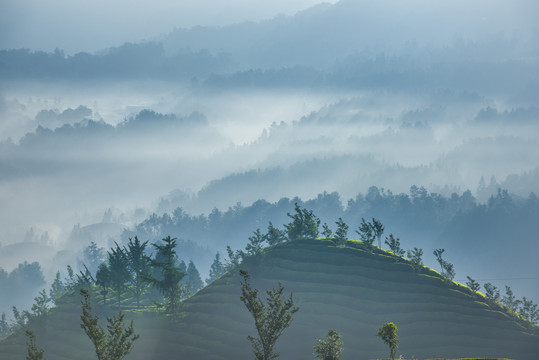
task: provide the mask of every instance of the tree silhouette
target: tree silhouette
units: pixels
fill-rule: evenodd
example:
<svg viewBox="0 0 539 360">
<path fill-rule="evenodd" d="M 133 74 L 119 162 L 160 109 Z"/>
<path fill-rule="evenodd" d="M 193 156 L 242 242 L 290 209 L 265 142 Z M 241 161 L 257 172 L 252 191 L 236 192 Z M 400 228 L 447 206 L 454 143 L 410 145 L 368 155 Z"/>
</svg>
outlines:
<svg viewBox="0 0 539 360">
<path fill-rule="evenodd" d="M 134 287 L 137 304 L 137 308 L 140 308 L 140 299 L 145 289 L 147 283 L 144 280 L 150 270 L 148 257 L 145 255 L 145 251 L 148 241 L 142 242 L 135 235 L 134 240 L 130 237 L 127 246 L 126 253 L 130 270 L 132 274 L 131 279 L 131 283 Z"/>
<path fill-rule="evenodd" d="M 316 239 L 318 237 L 319 231 L 320 220 L 314 215 L 312 210 L 303 209 L 295 202 L 295 214 L 293 215 L 287 212 L 287 216 L 291 218 L 292 222 L 284 225 L 289 239 L 291 241 L 312 239 Z"/>
<path fill-rule="evenodd" d="M 381 328 L 380 327 L 376 336 L 381 338 L 384 342 L 389 347 L 390 351 L 390 358 L 393 360 L 396 355 L 396 350 L 398 347 L 398 342 L 399 340 L 396 332 L 397 332 L 398 328 L 394 323 L 390 322 L 391 323 L 385 323 Z"/>
<path fill-rule="evenodd" d="M 278 289 L 266 290 L 267 297 L 265 304 L 258 296 L 258 289 L 251 289 L 249 272 L 240 269 L 240 275 L 244 278 L 241 282 L 241 288 L 242 294 L 240 298 L 254 318 L 257 331 L 259 337 L 248 336 L 248 340 L 251 342 L 256 360 L 269 360 L 279 357 L 279 353 L 275 352 L 275 345 L 278 339 L 286 328 L 290 326 L 293 319 L 291 315 L 300 310 L 299 307 L 294 307 L 294 303 L 292 295 L 286 300 L 283 294 L 284 288 L 280 283 Z"/>
<path fill-rule="evenodd" d="M 341 335 L 337 331 L 332 329 L 333 330 L 329 330 L 326 336 L 326 340 L 318 339 L 316 341 L 317 343 L 314 347 L 314 351 L 313 355 L 317 358 L 323 360 L 339 360 L 342 354 L 343 350 L 342 346 L 344 342 L 340 341 Z"/>
<path fill-rule="evenodd" d="M 124 329 L 124 314 L 120 311 L 118 316 L 111 317 L 107 317 L 107 333 L 102 327 L 98 325 L 98 317 L 92 314 L 92 308 L 90 302 L 90 296 L 87 290 L 81 290 L 80 292 L 83 297 L 82 304 L 81 326 L 94 345 L 98 360 L 119 360 L 123 358 L 131 352 L 133 346 L 133 342 L 141 336 L 134 333 L 133 320 L 128 327 Z"/>
<path fill-rule="evenodd" d="M 150 264 L 157 270 L 157 276 L 149 275 L 145 277 L 147 282 L 161 293 L 164 299 L 164 303 L 160 304 L 164 309 L 165 314 L 169 315 L 175 320 L 179 314 L 179 310 L 180 302 L 184 292 L 180 282 L 185 275 L 176 264 L 177 262 L 177 255 L 175 250 L 176 244 L 176 239 L 168 236 L 162 240 L 165 244 L 152 244 L 157 251 L 155 258 L 150 260 Z"/>
</svg>

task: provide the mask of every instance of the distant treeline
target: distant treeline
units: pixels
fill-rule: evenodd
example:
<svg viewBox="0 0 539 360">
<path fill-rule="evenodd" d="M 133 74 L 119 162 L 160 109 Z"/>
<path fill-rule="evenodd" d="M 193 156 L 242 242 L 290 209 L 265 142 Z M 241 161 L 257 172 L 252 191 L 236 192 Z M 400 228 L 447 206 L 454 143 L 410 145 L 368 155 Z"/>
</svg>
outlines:
<svg viewBox="0 0 539 360">
<path fill-rule="evenodd" d="M 101 54 L 93 54 L 82 52 L 68 57 L 59 49 L 52 53 L 24 49 L 4 50 L 0 51 L 0 79 L 48 79 L 52 78 L 77 80 L 90 78 L 95 79 L 103 78 L 110 79 L 127 78 L 131 79 L 142 78 L 160 78 L 190 80 L 197 76 L 206 76 L 213 72 L 226 72 L 232 69 L 232 62 L 226 54 L 220 53 L 215 55 L 203 50 L 195 52 L 189 50 L 181 51 L 173 56 L 166 56 L 162 44 L 153 42 L 148 42 L 136 44 L 127 43 L 119 47 L 109 49 Z"/>
<path fill-rule="evenodd" d="M 538 73 L 539 63 L 529 62 L 485 60 L 479 61 L 443 61 L 431 59 L 433 63 L 420 61 L 403 56 L 370 55 L 350 56 L 324 69 L 316 68 L 306 62 L 283 66 L 241 65 L 233 54 L 221 52 L 215 53 L 205 50 L 182 49 L 173 55 L 167 54 L 162 43 L 156 42 L 129 43 L 94 54 L 82 52 L 68 57 L 59 49 L 51 53 L 26 49 L 0 50 L 0 79 L 44 79 L 93 80 L 150 79 L 191 81 L 195 84 L 202 83 L 209 88 L 232 87 L 285 87 L 370 88 L 406 89 L 411 88 L 452 88 L 479 91 L 487 91 L 498 86 L 510 91 L 521 88 L 522 81 L 528 81 L 530 74 Z"/>
<path fill-rule="evenodd" d="M 340 217 L 352 227 L 358 226 L 361 218 L 375 217 L 391 227 L 388 231 L 398 234 L 405 241 L 410 240 L 414 245 L 434 247 L 436 243 L 446 241 L 461 244 L 470 250 L 482 248 L 485 252 L 485 240 L 491 247 L 511 241 L 513 245 L 529 243 L 526 239 L 532 234 L 539 232 L 539 200 L 533 192 L 527 199 L 513 196 L 504 190 L 499 190 L 485 204 L 479 203 L 468 190 L 460 194 L 454 193 L 448 197 L 435 193 L 429 192 L 423 187 L 411 186 L 409 194 L 397 194 L 372 186 L 366 194 L 359 194 L 353 199 L 348 200 L 345 207 L 339 194 L 325 192 L 310 200 L 304 201 L 298 198 L 283 198 L 273 203 L 261 199 L 246 207 L 239 203 L 223 211 L 216 208 L 207 215 L 192 215 L 180 208 L 159 215 L 155 213 L 139 224 L 131 231 L 125 230 L 121 238 L 125 240 L 136 235 L 143 239 L 157 240 L 169 233 L 184 239 L 223 247 L 228 244 L 240 248 L 255 228 L 266 229 L 270 220 L 275 226 L 286 223 L 288 219 L 285 213 L 293 211 L 295 203 L 313 211 L 322 221 L 327 223 L 335 230 L 334 222 Z M 160 205 L 161 209 L 171 208 L 166 199 Z"/>
</svg>

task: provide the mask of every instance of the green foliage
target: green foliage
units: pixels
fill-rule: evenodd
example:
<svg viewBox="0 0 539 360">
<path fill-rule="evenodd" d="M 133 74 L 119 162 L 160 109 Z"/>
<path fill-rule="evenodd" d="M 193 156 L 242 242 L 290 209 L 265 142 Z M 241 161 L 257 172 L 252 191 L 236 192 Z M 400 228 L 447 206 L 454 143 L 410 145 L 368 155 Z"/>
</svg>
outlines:
<svg viewBox="0 0 539 360">
<path fill-rule="evenodd" d="M 488 282 L 484 284 L 485 294 L 486 298 L 491 301 L 499 301 L 500 299 L 500 293 L 496 286 Z"/>
<path fill-rule="evenodd" d="M 210 276 L 206 279 L 206 283 L 208 284 L 217 279 L 221 277 L 225 272 L 225 268 L 223 264 L 220 259 L 220 255 L 219 252 L 217 252 L 214 260 L 210 268 L 209 275 Z"/>
<path fill-rule="evenodd" d="M 372 218 L 372 221 L 370 225 L 372 229 L 373 234 L 376 238 L 378 241 L 378 245 L 381 249 L 381 237 L 384 231 L 384 227 L 382 223 L 378 220 L 374 218 Z"/>
<path fill-rule="evenodd" d="M 521 302 L 521 300 L 516 299 L 515 295 L 514 295 L 512 290 L 509 286 L 505 285 L 505 295 L 502 297 L 501 302 L 502 304 L 510 309 L 515 312 L 517 311 L 519 306 Z"/>
<path fill-rule="evenodd" d="M 130 281 L 134 288 L 137 304 L 137 308 L 140 308 L 140 299 L 145 289 L 147 284 L 144 280 L 149 273 L 150 269 L 149 258 L 145 255 L 145 251 L 148 241 L 142 242 L 135 235 L 134 240 L 130 238 L 125 252 L 128 260 L 129 269 L 132 274 Z"/>
<path fill-rule="evenodd" d="M 355 231 L 359 236 L 360 240 L 368 247 L 371 247 L 373 243 L 376 238 L 376 236 L 373 232 L 373 228 L 370 223 L 366 222 L 364 218 L 361 218 L 361 223 L 357 230 Z"/>
<path fill-rule="evenodd" d="M 335 237 L 334 239 L 338 246 L 344 246 L 349 238 L 347 238 L 348 234 L 349 226 L 345 223 L 341 217 L 340 216 L 336 222 L 337 228 L 337 229 L 335 233 Z"/>
<path fill-rule="evenodd" d="M 241 289 L 242 293 L 240 298 L 254 318 L 257 331 L 259 337 L 247 336 L 252 345 L 256 360 L 269 360 L 279 357 L 279 353 L 275 352 L 275 345 L 278 339 L 286 328 L 290 326 L 293 319 L 291 315 L 300 310 L 299 307 L 294 307 L 292 292 L 286 301 L 283 294 L 284 288 L 280 283 L 278 289 L 266 290 L 267 297 L 266 299 L 267 305 L 258 297 L 258 289 L 251 289 L 249 272 L 240 269 L 240 274 L 243 278 Z"/>
<path fill-rule="evenodd" d="M 33 332 L 29 330 L 26 330 L 26 337 L 28 338 L 27 343 L 27 353 L 26 360 L 45 360 L 44 356 L 43 355 L 44 351 L 42 349 L 38 349 L 35 343 L 35 336 Z"/>
<path fill-rule="evenodd" d="M 344 342 L 340 341 L 341 335 L 336 330 L 332 329 L 328 331 L 326 336 L 326 340 L 318 339 L 316 341 L 317 343 L 314 347 L 314 351 L 313 355 L 317 358 L 323 360 L 339 360 L 342 354 L 343 350 L 342 346 Z"/>
<path fill-rule="evenodd" d="M 98 247 L 96 243 L 92 241 L 88 246 L 83 249 L 83 260 L 84 264 L 86 264 L 88 269 L 90 273 L 95 273 L 99 265 L 104 262 L 106 257 L 104 248 Z"/>
<path fill-rule="evenodd" d="M 413 247 L 415 248 L 411 250 L 407 250 L 407 258 L 411 260 L 412 266 L 417 270 L 424 266 L 422 258 L 423 254 L 423 250 L 420 248 Z"/>
<path fill-rule="evenodd" d="M 26 323 L 30 317 L 30 313 L 29 312 L 24 310 L 21 312 L 18 310 L 16 306 L 12 307 L 13 316 L 15 321 L 13 325 L 14 328 L 22 328 Z"/>
<path fill-rule="evenodd" d="M 253 235 L 248 238 L 248 243 L 246 246 L 246 252 L 247 256 L 253 256 L 261 253 L 263 248 L 263 244 L 266 240 L 266 235 L 262 234 L 259 228 L 257 228 L 253 233 Z"/>
<path fill-rule="evenodd" d="M 103 305 L 106 305 L 106 297 L 108 293 L 108 288 L 110 287 L 111 283 L 111 275 L 110 270 L 107 265 L 108 264 L 102 263 L 101 263 L 96 273 L 96 285 L 100 286 L 101 288 L 100 294 L 103 296 Z"/>
<path fill-rule="evenodd" d="M 108 266 L 110 273 L 110 283 L 112 288 L 116 291 L 117 297 L 118 309 L 121 305 L 121 296 L 127 287 L 128 282 L 130 282 L 132 273 L 129 270 L 129 260 L 127 255 L 125 251 L 115 242 L 115 248 L 111 248 L 111 251 L 107 253 L 108 255 Z"/>
<path fill-rule="evenodd" d="M 324 222 L 324 224 L 322 226 L 323 229 L 322 234 L 323 235 L 325 239 L 331 239 L 333 234 L 332 230 L 329 228 L 328 224 Z"/>
<path fill-rule="evenodd" d="M 281 243 L 285 241 L 286 241 L 286 235 L 285 231 L 279 229 L 273 226 L 272 222 L 270 221 L 268 225 L 266 236 L 266 239 L 270 247 Z"/>
<path fill-rule="evenodd" d="M 390 322 L 391 323 L 386 323 L 381 327 L 380 327 L 376 336 L 381 338 L 384 342 L 389 347 L 390 351 L 390 358 L 393 360 L 396 355 L 396 350 L 398 347 L 398 342 L 399 340 L 396 332 L 397 332 L 398 328 L 394 323 Z"/>
<path fill-rule="evenodd" d="M 480 284 L 476 281 L 470 277 L 468 276 L 467 275 L 467 280 L 466 285 L 474 292 L 478 292 L 480 289 Z"/>
<path fill-rule="evenodd" d="M 0 317 L 0 341 L 5 339 L 10 333 L 11 331 L 11 327 L 8 322 L 6 316 L 7 315 L 3 312 Z"/>
<path fill-rule="evenodd" d="M 49 294 L 52 301 L 56 302 L 56 300 L 60 298 L 66 291 L 65 285 L 63 283 L 60 278 L 60 273 L 61 272 L 57 271 L 55 278 L 53 282 L 49 291 Z"/>
<path fill-rule="evenodd" d="M 48 303 L 49 303 L 51 299 L 49 298 L 45 289 L 44 289 L 40 291 L 38 296 L 34 298 L 34 303 L 31 308 L 33 316 L 38 317 L 45 315 L 48 312 L 49 308 Z"/>
<path fill-rule="evenodd" d="M 320 219 L 314 215 L 312 210 L 302 209 L 300 207 L 296 202 L 295 204 L 295 214 L 293 215 L 287 212 L 287 216 L 291 218 L 292 222 L 284 225 L 286 230 L 286 232 L 290 241 L 314 239 L 318 238 L 319 231 Z"/>
<path fill-rule="evenodd" d="M 132 351 L 133 342 L 138 339 L 140 335 L 134 333 L 133 320 L 127 328 L 124 328 L 124 314 L 120 311 L 117 316 L 112 317 L 107 317 L 107 333 L 102 327 L 98 325 L 98 317 L 92 314 L 92 308 L 90 302 L 90 296 L 87 290 L 81 290 L 80 292 L 83 297 L 82 305 L 81 326 L 94 345 L 98 360 L 119 360 L 123 358 Z"/>
<path fill-rule="evenodd" d="M 519 314 L 525 317 L 532 323 L 536 323 L 539 319 L 539 312 L 537 304 L 534 304 L 532 300 L 528 300 L 525 296 L 521 301 L 521 307 L 519 310 Z"/>
<path fill-rule="evenodd" d="M 442 254 L 444 253 L 445 249 L 441 248 L 443 249 L 435 249 L 433 252 L 441 268 L 441 272 L 442 276 L 446 277 L 447 279 L 452 280 L 454 279 L 455 273 L 453 264 L 450 263 L 446 261 L 442 258 Z"/>
<path fill-rule="evenodd" d="M 393 253 L 399 256 L 404 256 L 405 252 L 406 251 L 402 249 L 400 245 L 400 239 L 398 238 L 394 238 L 393 234 L 390 234 L 389 237 L 386 237 L 385 243 L 390 249 Z"/>
<path fill-rule="evenodd" d="M 181 280 L 186 280 L 188 294 L 193 294 L 200 290 L 204 285 L 199 272 L 192 260 L 188 264 L 186 271 L 186 276 Z"/>
<path fill-rule="evenodd" d="M 175 249 L 176 245 L 176 239 L 169 236 L 162 239 L 165 244 L 152 244 L 157 251 L 155 259 L 151 259 L 150 263 L 157 271 L 157 276 L 148 275 L 145 279 L 152 287 L 157 289 L 162 295 L 164 299 L 164 303 L 160 304 L 164 309 L 164 313 L 176 319 L 179 314 L 180 301 L 183 295 L 184 291 L 180 283 L 185 274 L 176 264 L 177 256 Z"/>
<path fill-rule="evenodd" d="M 228 260 L 226 262 L 225 267 L 226 271 L 229 271 L 238 266 L 246 255 L 243 251 L 239 250 L 237 250 L 234 252 L 230 246 L 227 246 L 226 248 L 228 256 Z"/>
</svg>

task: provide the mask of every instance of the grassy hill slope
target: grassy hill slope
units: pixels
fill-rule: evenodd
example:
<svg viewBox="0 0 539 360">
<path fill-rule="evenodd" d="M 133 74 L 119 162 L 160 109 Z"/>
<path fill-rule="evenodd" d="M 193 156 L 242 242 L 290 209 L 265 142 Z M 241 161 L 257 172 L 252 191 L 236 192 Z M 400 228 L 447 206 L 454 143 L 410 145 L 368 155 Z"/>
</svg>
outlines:
<svg viewBox="0 0 539 360">
<path fill-rule="evenodd" d="M 358 242 L 349 241 L 346 248 L 336 247 L 331 241 L 315 240 L 289 243 L 265 250 L 263 254 L 247 259 L 241 267 L 250 271 L 253 286 L 261 290 L 274 287 L 279 280 L 284 286 L 286 292 L 293 291 L 296 305 L 301 307 L 290 328 L 285 331 L 277 346 L 282 359 L 312 359 L 312 348 L 317 338 L 324 338 L 329 328 L 341 332 L 344 343 L 344 359 L 371 359 L 387 357 L 387 347 L 375 335 L 378 328 L 385 322 L 393 321 L 399 328 L 400 346 L 397 353 L 409 358 L 503 357 L 517 359 L 533 359 L 539 351 L 539 336 L 529 334 L 527 329 L 512 317 L 487 305 L 480 296 L 474 296 L 468 288 L 444 281 L 435 271 L 425 269 L 418 274 L 405 259 L 398 261 L 389 253 L 377 250 L 375 254 L 364 251 Z M 181 321 L 174 324 L 149 311 L 129 312 L 127 318 L 134 318 L 136 330 L 142 335 L 128 359 L 252 359 L 253 355 L 246 335 L 255 335 L 254 322 L 240 300 L 240 275 L 235 271 L 224 276 L 199 292 L 184 303 L 185 311 Z M 80 308 L 75 301 L 58 307 L 45 319 L 39 319 L 29 325 L 35 330 L 38 346 L 45 348 L 47 359 L 95 359 L 91 345 L 79 326 Z M 13 359 L 23 357 L 25 353 L 24 338 L 19 333 L 0 344 L 0 358 Z"/>
</svg>

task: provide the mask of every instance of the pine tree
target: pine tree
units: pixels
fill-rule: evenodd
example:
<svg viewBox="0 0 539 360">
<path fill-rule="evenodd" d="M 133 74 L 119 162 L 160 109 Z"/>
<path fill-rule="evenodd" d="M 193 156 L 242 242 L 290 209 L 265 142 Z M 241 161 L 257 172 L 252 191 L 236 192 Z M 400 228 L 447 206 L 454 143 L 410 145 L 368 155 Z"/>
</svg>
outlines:
<svg viewBox="0 0 539 360">
<path fill-rule="evenodd" d="M 1 316 L 0 317 L 0 341 L 5 339 L 10 333 L 11 331 L 11 327 L 8 322 L 6 316 L 5 312 L 2 312 Z"/>
<path fill-rule="evenodd" d="M 285 231 L 279 229 L 273 226 L 272 222 L 270 220 L 268 227 L 266 235 L 266 239 L 270 247 L 281 243 L 285 241 L 286 241 L 286 235 Z"/>
<path fill-rule="evenodd" d="M 132 274 L 131 279 L 131 283 L 134 287 L 137 304 L 137 308 L 140 308 L 140 299 L 145 289 L 147 284 L 144 280 L 150 270 L 148 257 L 145 255 L 145 251 L 148 241 L 141 243 L 136 235 L 133 239 L 129 238 L 129 242 L 125 251 L 126 252 L 129 264 L 129 268 Z"/>
<path fill-rule="evenodd" d="M 204 285 L 199 272 L 192 260 L 191 259 L 188 266 L 187 267 L 186 274 L 185 278 L 187 278 L 188 286 L 188 290 L 190 294 L 193 294 L 200 290 Z"/>
<path fill-rule="evenodd" d="M 328 224 L 324 222 L 324 224 L 322 226 L 323 229 L 322 234 L 323 235 L 325 239 L 330 240 L 332 237 L 333 233 L 331 229 L 329 228 Z"/>
<path fill-rule="evenodd" d="M 340 246 L 345 246 L 348 239 L 347 236 L 349 228 L 349 226 L 345 223 L 341 217 L 339 217 L 336 223 L 337 227 L 337 229 L 335 233 L 334 241 Z"/>
<path fill-rule="evenodd" d="M 329 330 L 326 336 L 326 340 L 316 339 L 317 345 L 314 346 L 314 351 L 313 355 L 317 358 L 323 360 L 339 360 L 342 354 L 343 350 L 342 346 L 344 342 L 340 341 L 341 335 L 337 331 L 332 329 L 333 330 Z"/>
<path fill-rule="evenodd" d="M 470 277 L 468 276 L 467 275 L 467 280 L 466 284 L 470 289 L 471 290 L 475 293 L 479 291 L 480 289 L 480 284 L 476 281 Z"/>
<path fill-rule="evenodd" d="M 225 268 L 223 264 L 220 259 L 220 255 L 219 252 L 217 252 L 214 260 L 210 268 L 209 274 L 209 278 L 205 280 L 207 284 L 208 284 L 212 282 L 222 276 L 225 272 Z"/>
<path fill-rule="evenodd" d="M 162 239 L 163 244 L 151 244 L 157 251 L 155 258 L 150 260 L 150 264 L 157 272 L 156 276 L 151 275 L 145 276 L 146 280 L 152 287 L 157 289 L 163 297 L 164 301 L 161 305 L 164 309 L 164 313 L 175 320 L 179 314 L 179 310 L 180 304 L 184 291 L 180 283 L 185 274 L 177 265 L 177 255 L 175 250 L 176 244 L 176 239 L 169 236 Z"/>
<path fill-rule="evenodd" d="M 81 290 L 80 292 L 83 297 L 82 305 L 81 326 L 94 345 L 98 360 L 120 360 L 130 353 L 133 347 L 133 342 L 138 339 L 140 335 L 135 335 L 134 331 L 133 320 L 128 327 L 124 329 L 124 314 L 120 311 L 117 316 L 112 317 L 107 317 L 107 333 L 98 323 L 98 317 L 92 314 L 92 308 L 90 302 L 90 296 L 87 290 Z"/>
<path fill-rule="evenodd" d="M 45 289 L 43 289 L 39 292 L 39 296 L 38 296 L 34 298 L 34 303 L 31 308 L 33 316 L 38 317 L 45 315 L 47 313 L 49 309 L 48 304 L 49 303 L 51 299 L 47 296 L 47 293 Z"/>
<path fill-rule="evenodd" d="M 515 295 L 514 295 L 512 290 L 509 286 L 505 285 L 505 294 L 501 300 L 501 303 L 513 311 L 517 311 L 519 306 L 521 302 L 521 300 L 516 299 Z"/>
<path fill-rule="evenodd" d="M 115 248 L 111 248 L 111 250 L 108 254 L 108 266 L 110 273 L 110 281 L 111 287 L 116 291 L 118 306 L 119 309 L 121 306 L 121 296 L 127 287 L 127 285 L 131 278 L 131 274 L 129 270 L 129 261 L 127 256 L 124 250 L 115 242 Z"/>
<path fill-rule="evenodd" d="M 261 253 L 263 248 L 263 242 L 266 241 L 266 237 L 261 232 L 259 228 L 257 228 L 253 233 L 253 235 L 248 238 L 248 243 L 246 246 L 246 252 L 247 256 L 253 256 Z"/>
<path fill-rule="evenodd" d="M 320 220 L 314 215 L 312 210 L 302 209 L 300 207 L 296 202 L 295 204 L 295 214 L 293 215 L 287 212 L 287 216 L 291 218 L 292 222 L 284 225 L 286 230 L 286 232 L 290 241 L 314 239 L 318 238 L 319 230 Z"/>
<path fill-rule="evenodd" d="M 381 249 L 381 236 L 383 235 L 384 229 L 384 225 L 378 220 L 373 217 L 370 225 L 372 229 L 373 234 L 376 238 L 378 241 L 378 245 Z"/>
<path fill-rule="evenodd" d="M 299 307 L 294 307 L 292 293 L 286 301 L 283 294 L 284 290 L 283 286 L 279 283 L 279 289 L 266 290 L 267 297 L 265 304 L 258 296 L 258 289 L 251 289 L 249 272 L 240 269 L 240 274 L 243 278 L 241 289 L 242 293 L 240 298 L 254 318 L 257 331 L 259 337 L 248 336 L 248 340 L 251 342 L 256 360 L 268 360 L 277 358 L 280 354 L 275 351 L 275 345 L 278 339 L 286 328 L 290 326 L 293 319 L 291 315 L 300 310 Z"/>
<path fill-rule="evenodd" d="M 400 239 L 393 236 L 393 234 L 390 234 L 389 237 L 386 237 L 385 243 L 390 249 L 393 253 L 399 256 L 404 256 L 405 252 L 401 247 L 400 244 Z"/>
<path fill-rule="evenodd" d="M 55 278 L 53 282 L 49 291 L 49 293 L 51 300 L 55 302 L 65 293 L 66 289 L 63 283 L 60 278 L 60 273 L 61 272 L 57 271 Z"/>
<path fill-rule="evenodd" d="M 101 288 L 100 294 L 103 296 L 103 305 L 106 305 L 106 297 L 109 291 L 110 290 L 108 290 L 111 285 L 111 275 L 110 270 L 106 264 L 102 263 L 99 267 L 96 273 L 96 285 L 100 286 Z"/>
<path fill-rule="evenodd" d="M 28 339 L 27 342 L 27 355 L 26 360 L 45 360 L 44 356 L 43 355 L 44 351 L 42 349 L 38 349 L 35 343 L 35 336 L 33 332 L 28 330 L 25 331 L 26 335 Z"/>
<path fill-rule="evenodd" d="M 500 299 L 500 293 L 496 286 L 488 282 L 484 284 L 485 294 L 485 295 L 488 300 L 495 301 L 499 301 Z"/>
<path fill-rule="evenodd" d="M 422 257 L 423 255 L 423 250 L 420 248 L 415 248 L 415 246 L 413 250 L 407 250 L 407 258 L 411 261 L 413 269 L 419 270 L 423 265 Z"/>
<path fill-rule="evenodd" d="M 373 242 L 376 238 L 376 236 L 373 232 L 373 228 L 370 223 L 366 222 L 364 218 L 361 218 L 361 223 L 357 230 L 355 232 L 359 235 L 360 239 L 367 247 L 368 248 L 372 247 Z"/>
</svg>

